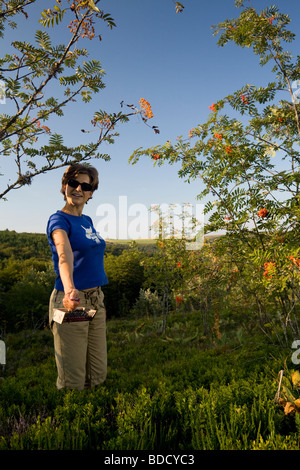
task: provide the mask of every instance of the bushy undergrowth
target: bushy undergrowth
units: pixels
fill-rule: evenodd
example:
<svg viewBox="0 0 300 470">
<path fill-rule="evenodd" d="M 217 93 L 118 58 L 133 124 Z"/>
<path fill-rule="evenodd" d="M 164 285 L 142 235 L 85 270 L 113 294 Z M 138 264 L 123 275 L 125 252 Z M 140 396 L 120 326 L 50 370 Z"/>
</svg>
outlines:
<svg viewBox="0 0 300 470">
<path fill-rule="evenodd" d="M 109 363 L 108 376 L 104 385 L 91 391 L 80 392 L 72 390 L 58 391 L 55 386 L 56 374 L 51 333 L 47 330 L 34 333 L 24 332 L 7 337 L 7 366 L 4 379 L 0 383 L 0 449 L 42 449 L 157 450 L 214 450 L 299 449 L 299 424 L 298 415 L 286 416 L 274 401 L 277 385 L 275 377 L 289 353 L 267 343 L 266 337 L 243 334 L 243 338 L 232 331 L 231 338 L 210 340 L 202 335 L 198 312 L 170 314 L 166 335 L 157 334 L 157 320 L 146 318 L 109 320 L 108 325 L 108 343 Z"/>
</svg>

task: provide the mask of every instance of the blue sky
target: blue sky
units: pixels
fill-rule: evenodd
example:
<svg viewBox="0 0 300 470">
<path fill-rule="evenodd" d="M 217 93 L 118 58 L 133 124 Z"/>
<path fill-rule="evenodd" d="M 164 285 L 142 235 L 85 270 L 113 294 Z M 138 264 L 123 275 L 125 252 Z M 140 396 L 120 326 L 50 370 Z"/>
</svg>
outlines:
<svg viewBox="0 0 300 470">
<path fill-rule="evenodd" d="M 151 103 L 154 118 L 148 123 L 159 127 L 161 133 L 157 136 L 136 117 L 119 128 L 120 135 L 114 145 L 103 145 L 101 152 L 111 154 L 111 161 L 94 160 L 92 164 L 99 170 L 100 186 L 84 212 L 91 216 L 97 229 L 107 231 L 103 217 L 105 209 L 115 212 L 122 222 L 117 219 L 117 237 L 123 238 L 135 208 L 141 207 L 147 209 L 154 204 L 162 205 L 188 203 L 195 205 L 200 203 L 195 199 L 202 189 L 200 182 L 189 184 L 178 178 L 176 166 L 154 167 L 146 157 L 134 166 L 128 165 L 128 158 L 136 148 L 152 146 L 175 140 L 179 135 L 188 136 L 189 129 L 207 120 L 211 104 L 247 83 L 262 85 L 272 80 L 269 69 L 260 67 L 257 59 L 250 49 L 240 49 L 232 45 L 221 48 L 217 46 L 217 37 L 213 37 L 211 26 L 226 19 L 238 16 L 240 10 L 234 7 L 234 0 L 184 0 L 185 10 L 180 14 L 176 14 L 172 0 L 101 0 L 101 8 L 110 13 L 118 26 L 111 30 L 100 24 L 101 41 L 87 41 L 80 46 L 88 48 L 91 57 L 101 60 L 106 73 L 104 80 L 107 87 L 94 97 L 90 104 L 74 103 L 66 110 L 64 118 L 58 118 L 48 123 L 52 131 L 63 134 L 66 145 L 76 145 L 90 141 L 91 137 L 81 133 L 80 129 L 88 127 L 94 111 L 101 109 L 119 112 L 121 101 L 137 104 L 141 96 Z M 62 208 L 64 203 L 59 189 L 63 169 L 36 177 L 30 186 L 8 193 L 8 202 L 0 202 L 0 230 L 10 230 L 44 233 L 49 215 Z M 9 50 L 11 40 L 32 38 L 36 29 L 42 29 L 36 21 L 42 9 L 51 6 L 54 2 L 40 1 L 29 11 L 29 21 L 22 16 L 20 26 L 17 31 L 8 31 L 5 39 L 0 41 L 2 55 Z M 275 3 L 282 11 L 290 14 L 292 21 L 289 28 L 297 33 L 300 4 L 292 0 L 280 0 Z M 14 177 L 13 159 L 1 157 L 0 172 L 6 175 L 0 177 L 0 187 L 4 187 L 8 177 Z M 253 5 L 259 10 L 274 3 L 263 0 L 253 0 Z M 57 42 L 68 42 L 68 30 L 56 37 Z M 9 113 L 10 107 L 8 103 L 0 106 L 0 112 Z M 293 50 L 299 51 L 299 37 L 293 43 Z M 127 205 L 127 210 L 121 210 L 120 204 Z"/>
</svg>

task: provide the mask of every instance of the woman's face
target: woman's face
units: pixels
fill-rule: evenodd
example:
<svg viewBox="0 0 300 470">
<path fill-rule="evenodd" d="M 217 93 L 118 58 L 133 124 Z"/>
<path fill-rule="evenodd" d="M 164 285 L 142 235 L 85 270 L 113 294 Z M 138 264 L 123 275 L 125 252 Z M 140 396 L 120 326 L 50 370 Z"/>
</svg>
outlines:
<svg viewBox="0 0 300 470">
<path fill-rule="evenodd" d="M 65 195 L 68 203 L 73 206 L 77 206 L 84 205 L 92 196 L 93 191 L 83 191 L 80 184 L 79 186 L 78 184 L 77 188 L 72 187 L 67 183 L 65 186 Z M 74 177 L 71 179 L 75 180 L 80 183 L 90 183 L 90 177 L 86 174 L 79 174 Z"/>
</svg>

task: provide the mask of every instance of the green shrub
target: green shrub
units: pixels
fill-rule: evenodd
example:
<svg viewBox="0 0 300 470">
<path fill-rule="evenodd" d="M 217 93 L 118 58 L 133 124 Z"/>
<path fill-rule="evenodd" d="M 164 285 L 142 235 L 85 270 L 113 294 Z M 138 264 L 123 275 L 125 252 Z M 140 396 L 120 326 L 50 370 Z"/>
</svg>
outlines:
<svg viewBox="0 0 300 470">
<path fill-rule="evenodd" d="M 204 338 L 199 323 L 199 313 L 186 314 L 178 313 L 170 315 L 167 335 L 158 335 L 154 319 L 145 317 L 108 320 L 108 376 L 104 385 L 90 391 L 79 392 L 75 390 L 58 391 L 55 386 L 56 372 L 50 331 L 12 335 L 8 339 L 8 367 L 6 377 L 0 384 L 0 449 L 49 450 L 153 450 L 157 451 L 222 450 L 298 449 L 299 420 L 293 416 L 285 416 L 282 410 L 274 401 L 277 385 L 275 378 L 287 353 L 267 343 L 264 337 L 247 337 L 244 345 L 239 342 L 217 345 Z M 191 333 L 198 330 L 197 336 L 190 340 Z"/>
</svg>

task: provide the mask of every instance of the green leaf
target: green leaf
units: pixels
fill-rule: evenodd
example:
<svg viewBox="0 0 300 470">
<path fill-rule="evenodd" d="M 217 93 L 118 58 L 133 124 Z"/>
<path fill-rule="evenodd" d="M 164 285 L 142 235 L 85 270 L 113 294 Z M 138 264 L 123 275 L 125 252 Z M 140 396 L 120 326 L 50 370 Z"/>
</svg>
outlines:
<svg viewBox="0 0 300 470">
<path fill-rule="evenodd" d="M 37 42 L 43 49 L 48 50 L 51 48 L 51 42 L 50 37 L 47 32 L 38 30 L 37 32 L 36 30 L 35 38 Z"/>
</svg>

